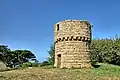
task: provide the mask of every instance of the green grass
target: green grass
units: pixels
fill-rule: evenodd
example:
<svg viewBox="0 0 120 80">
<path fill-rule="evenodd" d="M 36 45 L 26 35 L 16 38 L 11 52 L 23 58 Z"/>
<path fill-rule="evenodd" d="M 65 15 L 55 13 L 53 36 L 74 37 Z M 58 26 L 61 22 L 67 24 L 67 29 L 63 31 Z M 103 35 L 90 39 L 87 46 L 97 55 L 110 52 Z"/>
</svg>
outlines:
<svg viewBox="0 0 120 80">
<path fill-rule="evenodd" d="M 60 69 L 52 68 L 52 66 L 40 67 L 29 68 L 14 70 L 2 72 L 0 72 L 0 80 L 120 80 L 120 67 L 118 66 L 116 66 L 108 64 L 101 64 L 101 67 L 97 68 L 85 69 Z"/>
</svg>

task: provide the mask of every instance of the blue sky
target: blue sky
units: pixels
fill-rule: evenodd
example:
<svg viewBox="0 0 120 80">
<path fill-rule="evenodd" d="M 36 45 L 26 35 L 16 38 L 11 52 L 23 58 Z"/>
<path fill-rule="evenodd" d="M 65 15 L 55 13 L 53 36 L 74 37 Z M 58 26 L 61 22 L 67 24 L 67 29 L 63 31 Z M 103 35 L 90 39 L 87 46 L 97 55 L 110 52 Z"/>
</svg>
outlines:
<svg viewBox="0 0 120 80">
<path fill-rule="evenodd" d="M 53 27 L 56 22 L 67 19 L 74 19 L 85 20 L 89 20 L 94 26 L 92 30 L 93 34 L 93 38 L 98 38 L 113 37 L 117 34 L 120 35 L 120 0 L 0 0 L 0 44 L 4 44 L 9 46 L 12 50 L 17 49 L 28 49 L 30 50 L 36 55 L 38 60 L 41 61 L 46 60 L 46 59 L 48 55 L 47 51 L 49 50 L 49 46 L 53 43 Z"/>
</svg>

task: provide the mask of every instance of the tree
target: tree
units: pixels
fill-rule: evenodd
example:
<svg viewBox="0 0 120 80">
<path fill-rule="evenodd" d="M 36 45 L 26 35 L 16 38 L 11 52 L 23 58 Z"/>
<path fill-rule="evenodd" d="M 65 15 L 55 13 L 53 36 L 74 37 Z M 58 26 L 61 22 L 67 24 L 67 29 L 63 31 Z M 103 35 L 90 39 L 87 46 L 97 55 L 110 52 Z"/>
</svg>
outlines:
<svg viewBox="0 0 120 80">
<path fill-rule="evenodd" d="M 112 39 L 106 39 L 108 38 L 104 39 L 98 39 L 92 40 L 91 47 L 90 45 L 91 51 L 91 59 L 92 63 L 99 62 L 105 62 L 106 64 L 106 62 L 111 64 L 120 65 L 120 37 L 116 36 L 118 37 L 116 37 Z"/>
<path fill-rule="evenodd" d="M 51 45 L 50 48 L 49 52 L 48 50 L 49 57 L 47 59 L 48 63 L 52 65 L 54 65 L 55 59 L 55 49 L 54 45 Z"/>
<path fill-rule="evenodd" d="M 16 51 L 12 51 L 12 53 L 14 57 L 12 60 L 13 65 L 15 66 L 17 64 L 18 65 L 22 65 L 24 63 L 29 61 L 29 59 L 33 58 L 37 58 L 35 56 L 31 51 L 27 50 L 14 50 Z"/>
<path fill-rule="evenodd" d="M 0 46 L 0 60 L 4 62 L 5 64 L 7 60 L 6 54 L 7 56 L 8 52 L 9 54 L 11 50 L 7 47 L 9 46 L 1 45 Z"/>
<path fill-rule="evenodd" d="M 9 46 L 1 45 L 0 46 L 0 60 L 4 62 L 8 67 L 15 67 L 17 65 L 21 66 L 23 63 L 28 62 L 29 62 L 29 59 L 34 59 L 35 61 L 36 57 L 35 56 L 31 51 L 27 50 L 18 50 L 12 51 L 7 47 Z M 37 61 L 37 60 L 36 59 L 36 61 Z"/>
<path fill-rule="evenodd" d="M 4 61 L 3 54 L 4 53 L 0 52 L 0 61 Z"/>
</svg>

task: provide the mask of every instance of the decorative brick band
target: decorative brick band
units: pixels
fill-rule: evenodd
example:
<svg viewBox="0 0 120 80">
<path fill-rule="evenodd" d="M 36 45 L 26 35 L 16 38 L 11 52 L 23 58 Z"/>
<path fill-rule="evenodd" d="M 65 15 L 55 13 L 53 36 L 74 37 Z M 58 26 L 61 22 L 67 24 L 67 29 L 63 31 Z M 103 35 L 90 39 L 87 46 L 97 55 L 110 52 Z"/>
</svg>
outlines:
<svg viewBox="0 0 120 80">
<path fill-rule="evenodd" d="M 90 38 L 79 36 L 71 36 L 69 37 L 56 38 L 58 39 L 55 41 L 55 43 L 63 41 L 86 41 L 90 42 L 92 40 Z"/>
</svg>

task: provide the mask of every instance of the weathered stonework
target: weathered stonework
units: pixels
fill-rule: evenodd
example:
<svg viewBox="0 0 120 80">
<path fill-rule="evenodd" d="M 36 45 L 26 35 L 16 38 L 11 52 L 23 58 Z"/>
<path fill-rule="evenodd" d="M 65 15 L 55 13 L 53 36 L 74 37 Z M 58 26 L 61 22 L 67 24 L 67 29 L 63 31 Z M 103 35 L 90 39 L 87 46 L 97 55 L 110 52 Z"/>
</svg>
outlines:
<svg viewBox="0 0 120 80">
<path fill-rule="evenodd" d="M 54 29 L 54 36 L 55 52 L 55 62 L 54 66 L 60 68 L 87 68 L 91 67 L 90 59 L 90 55 L 89 48 L 91 41 L 91 26 L 89 22 L 88 21 L 72 20 L 64 20 L 66 21 L 57 22 L 59 23 L 55 24 Z"/>
</svg>

